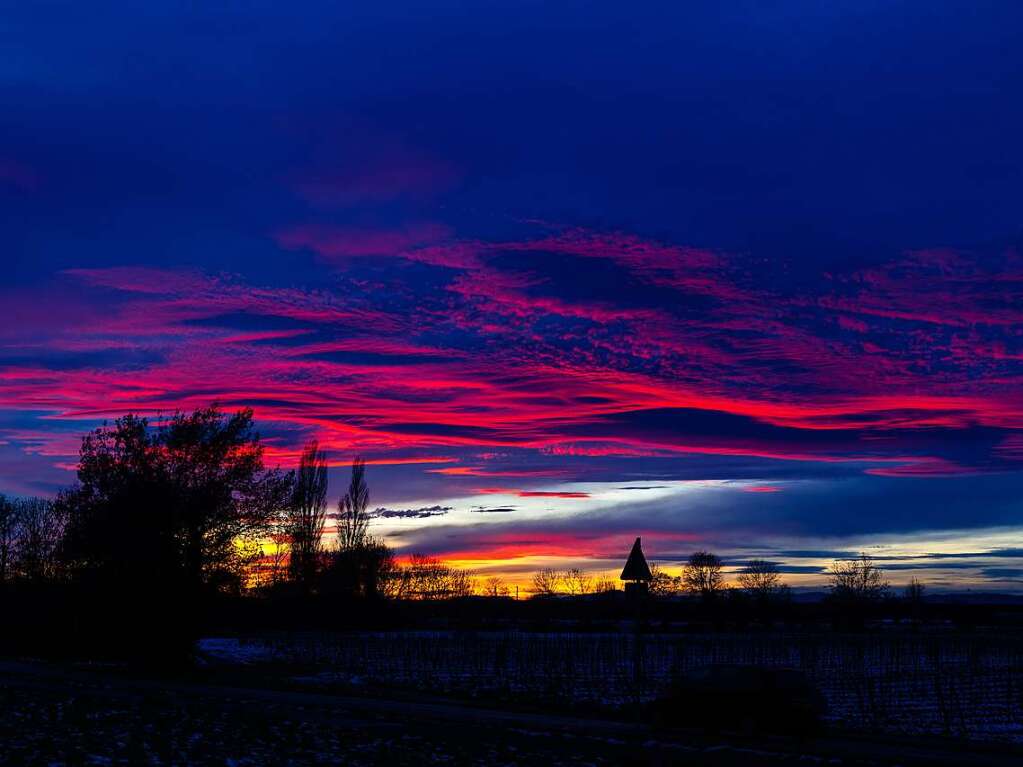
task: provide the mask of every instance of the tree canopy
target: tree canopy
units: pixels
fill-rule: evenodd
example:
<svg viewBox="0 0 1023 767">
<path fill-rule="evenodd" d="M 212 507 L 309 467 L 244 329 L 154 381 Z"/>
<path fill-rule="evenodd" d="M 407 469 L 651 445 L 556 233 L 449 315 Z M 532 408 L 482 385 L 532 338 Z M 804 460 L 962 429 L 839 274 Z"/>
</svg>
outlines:
<svg viewBox="0 0 1023 767">
<path fill-rule="evenodd" d="M 65 554 L 72 571 L 92 574 L 103 579 L 148 579 L 149 585 L 193 591 L 239 584 L 244 565 L 258 550 L 255 540 L 274 513 L 289 502 L 293 475 L 264 467 L 262 443 L 253 428 L 253 412 L 245 409 L 227 416 L 214 406 L 151 424 L 146 418 L 128 415 L 93 431 L 82 440 L 77 485 L 57 498 L 68 519 Z"/>
</svg>

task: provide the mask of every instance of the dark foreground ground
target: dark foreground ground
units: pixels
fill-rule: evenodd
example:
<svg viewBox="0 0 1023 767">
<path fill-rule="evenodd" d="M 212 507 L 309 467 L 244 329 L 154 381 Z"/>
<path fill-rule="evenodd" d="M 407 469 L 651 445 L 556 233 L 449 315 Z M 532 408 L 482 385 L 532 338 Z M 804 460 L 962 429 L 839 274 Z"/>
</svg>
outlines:
<svg viewBox="0 0 1023 767">
<path fill-rule="evenodd" d="M 536 764 L 735 765 L 989 765 L 993 767 L 1023 764 L 1023 752 L 1007 747 L 968 747 L 954 742 L 828 738 L 808 740 L 659 731 L 632 722 L 574 718 L 464 706 L 429 698 L 395 700 L 347 697 L 264 687 L 259 680 L 196 673 L 160 678 L 115 669 L 25 662 L 0 662 L 0 764 L 209 764 L 228 765 L 325 764 L 379 765 L 428 764 L 531 765 Z"/>
</svg>

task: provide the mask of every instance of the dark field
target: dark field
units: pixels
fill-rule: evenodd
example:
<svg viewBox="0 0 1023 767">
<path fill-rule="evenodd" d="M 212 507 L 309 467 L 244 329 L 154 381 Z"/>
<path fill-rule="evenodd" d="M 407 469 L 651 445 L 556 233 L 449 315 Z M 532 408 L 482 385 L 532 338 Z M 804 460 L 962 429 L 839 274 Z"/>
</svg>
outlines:
<svg viewBox="0 0 1023 767">
<path fill-rule="evenodd" d="M 320 631 L 257 634 L 201 640 L 194 657 L 168 668 L 168 663 L 0 660 L 0 764 L 205 764 L 228 765 L 325 764 L 383 765 L 426 764 L 530 765 L 534 764 L 739 765 L 837 764 L 860 765 L 1014 765 L 1023 763 L 1023 657 L 1015 630 L 903 630 L 896 628 L 854 633 L 810 631 L 688 632 L 465 630 Z M 734 715 L 744 693 L 727 692 L 715 699 L 713 724 L 657 716 L 649 706 L 692 671 L 716 665 L 798 670 L 828 704 L 820 726 L 806 730 L 769 729 Z M 757 705 L 782 711 L 777 699 L 766 698 Z"/>
<path fill-rule="evenodd" d="M 352 691 L 365 687 L 420 690 L 493 701 L 516 701 L 582 711 L 627 711 L 636 704 L 653 700 L 685 672 L 716 663 L 800 669 L 827 700 L 826 720 L 832 728 L 849 732 L 900 735 L 937 735 L 986 741 L 1023 742 L 1023 645 L 1013 632 L 830 634 L 653 634 L 638 636 L 628 633 L 424 632 L 401 631 L 256 637 L 239 640 L 206 640 L 202 645 L 210 656 L 223 662 L 295 666 L 295 679 L 305 684 Z"/>
<path fill-rule="evenodd" d="M 5 714 L 0 725 L 4 764 L 211 764 L 234 765 L 312 764 L 390 765 L 395 764 L 531 764 L 545 758 L 564 764 L 618 764 L 626 758 L 622 745 L 603 738 L 572 737 L 519 730 L 437 728 L 405 720 L 393 721 L 352 718 L 352 712 L 294 705 L 287 699 L 278 703 L 191 695 L 151 692 L 112 700 L 106 692 L 0 687 L 0 704 Z"/>
<path fill-rule="evenodd" d="M 223 678 L 190 672 L 180 679 L 150 678 L 120 670 L 18 663 L 0 663 L 0 740 L 3 764 L 157 764 L 275 765 L 286 764 L 407 765 L 435 764 L 504 765 L 563 764 L 598 765 L 706 765 L 710 766 L 838 764 L 859 765 L 985 765 L 993 767 L 1018 763 L 1018 755 L 1001 750 L 966 751 L 954 743 L 862 740 L 757 738 L 664 731 L 625 721 L 581 719 L 452 705 L 435 699 L 395 700 L 317 695 L 272 687 L 272 681 L 249 673 L 250 688 L 223 684 Z"/>
<path fill-rule="evenodd" d="M 191 676 L 185 682 L 143 678 L 116 668 L 88 669 L 10 663 L 0 672 L 0 740 L 4 764 L 217 764 L 229 765 L 316 764 L 386 765 L 395 764 L 531 764 L 544 757 L 565 764 L 615 764 L 627 759 L 623 742 L 606 737 L 534 730 L 513 726 L 471 726 L 426 720 L 415 709 L 391 708 L 279 690 L 212 685 Z"/>
</svg>

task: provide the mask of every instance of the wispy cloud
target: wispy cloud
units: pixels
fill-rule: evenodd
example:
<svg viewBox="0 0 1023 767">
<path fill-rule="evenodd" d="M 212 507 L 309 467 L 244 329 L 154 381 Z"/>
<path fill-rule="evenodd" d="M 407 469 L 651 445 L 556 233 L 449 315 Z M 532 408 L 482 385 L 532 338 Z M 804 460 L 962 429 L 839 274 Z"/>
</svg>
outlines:
<svg viewBox="0 0 1023 767">
<path fill-rule="evenodd" d="M 445 515 L 452 510 L 452 507 L 436 505 L 409 509 L 394 509 L 383 507 L 378 507 L 370 512 L 370 516 L 375 518 L 390 519 L 423 519 Z"/>
</svg>

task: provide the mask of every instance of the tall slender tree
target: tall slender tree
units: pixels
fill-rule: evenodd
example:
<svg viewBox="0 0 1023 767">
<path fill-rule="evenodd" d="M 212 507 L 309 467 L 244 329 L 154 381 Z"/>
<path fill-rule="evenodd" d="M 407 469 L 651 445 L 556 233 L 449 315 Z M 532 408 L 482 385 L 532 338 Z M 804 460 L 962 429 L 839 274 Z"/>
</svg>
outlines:
<svg viewBox="0 0 1023 767">
<path fill-rule="evenodd" d="M 365 462 L 360 456 L 353 459 L 350 483 L 347 492 L 339 499 L 336 517 L 338 526 L 337 545 L 330 557 L 325 586 L 327 590 L 352 596 L 375 598 L 393 590 L 394 584 L 389 582 L 393 579 L 395 568 L 393 555 L 383 542 L 373 539 L 369 532 L 370 513 L 368 509 L 370 496 L 365 477 Z"/>
<path fill-rule="evenodd" d="M 351 478 L 348 491 L 338 500 L 338 546 L 341 551 L 352 551 L 364 548 L 368 541 L 369 515 L 368 511 L 369 499 L 369 491 L 365 481 L 365 461 L 359 455 L 353 459 L 351 470 Z"/>
<path fill-rule="evenodd" d="M 305 446 L 296 475 L 291 502 L 286 512 L 287 518 L 286 526 L 290 545 L 290 558 L 289 567 L 292 579 L 306 591 L 312 590 L 319 569 L 322 550 L 322 537 L 326 516 L 328 481 L 327 463 L 324 454 L 320 451 L 318 443 L 314 439 Z"/>
</svg>

